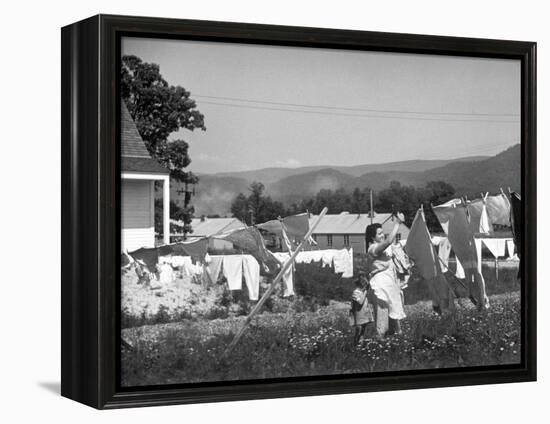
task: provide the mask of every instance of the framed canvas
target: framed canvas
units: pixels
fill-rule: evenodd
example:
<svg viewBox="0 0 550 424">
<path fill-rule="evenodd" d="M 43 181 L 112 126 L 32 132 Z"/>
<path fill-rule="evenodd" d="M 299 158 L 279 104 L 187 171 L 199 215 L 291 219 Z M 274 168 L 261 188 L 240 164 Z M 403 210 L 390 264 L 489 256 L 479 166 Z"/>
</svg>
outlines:
<svg viewBox="0 0 550 424">
<path fill-rule="evenodd" d="M 99 15 L 62 28 L 62 395 L 98 409 L 529 381 L 536 380 L 536 43 L 528 42 L 185 20 Z"/>
</svg>

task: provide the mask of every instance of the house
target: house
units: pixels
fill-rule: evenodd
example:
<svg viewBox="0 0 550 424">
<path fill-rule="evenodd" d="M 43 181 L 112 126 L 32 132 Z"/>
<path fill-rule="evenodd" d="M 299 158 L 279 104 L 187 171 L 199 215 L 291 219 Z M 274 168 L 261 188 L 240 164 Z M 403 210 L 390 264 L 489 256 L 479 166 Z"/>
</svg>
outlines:
<svg viewBox="0 0 550 424">
<path fill-rule="evenodd" d="M 328 214 L 323 217 L 313 232 L 312 236 L 320 249 L 339 249 L 352 247 L 355 253 L 366 253 L 365 232 L 367 226 L 371 224 L 371 219 L 370 214 L 360 214 L 345 212 L 338 214 Z M 374 213 L 372 223 L 380 223 L 385 234 L 390 233 L 393 228 L 395 220 L 390 213 Z M 401 239 L 405 240 L 409 233 L 409 229 L 405 224 L 400 224 L 399 234 Z M 316 219 L 316 215 L 310 215 L 310 227 Z"/>
<path fill-rule="evenodd" d="M 193 218 L 191 223 L 192 233 L 188 235 L 190 241 L 194 238 L 208 237 L 241 228 L 245 228 L 247 226 L 243 222 L 236 218 L 212 218 L 203 217 L 199 218 Z M 224 240 L 214 239 L 209 239 L 209 249 L 218 250 L 228 250 L 233 248 L 233 243 Z M 175 224 L 182 225 L 181 222 L 174 221 Z M 178 234 L 173 234 L 174 238 L 178 236 Z"/>
<path fill-rule="evenodd" d="M 155 181 L 163 181 L 163 240 L 164 244 L 169 244 L 169 171 L 151 157 L 124 102 L 121 102 L 121 226 L 122 230 L 121 243 L 123 250 L 132 251 L 142 247 L 155 247 L 155 230 L 154 226 L 155 218 L 155 189 L 154 185 Z"/>
</svg>

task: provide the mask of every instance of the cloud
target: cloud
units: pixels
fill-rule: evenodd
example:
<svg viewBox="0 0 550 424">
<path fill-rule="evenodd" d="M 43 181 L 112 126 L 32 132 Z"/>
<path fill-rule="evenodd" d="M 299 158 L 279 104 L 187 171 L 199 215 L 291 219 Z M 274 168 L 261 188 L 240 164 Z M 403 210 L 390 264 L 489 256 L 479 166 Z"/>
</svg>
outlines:
<svg viewBox="0 0 550 424">
<path fill-rule="evenodd" d="M 211 155 L 204 153 L 200 153 L 191 158 L 193 158 L 201 161 L 210 162 L 217 162 L 221 161 L 221 158 L 219 156 Z"/>
<path fill-rule="evenodd" d="M 301 166 L 302 164 L 301 162 L 297 160 L 292 158 L 288 158 L 287 160 L 283 161 L 277 161 L 275 164 L 276 166 L 281 167 L 296 168 Z"/>
</svg>

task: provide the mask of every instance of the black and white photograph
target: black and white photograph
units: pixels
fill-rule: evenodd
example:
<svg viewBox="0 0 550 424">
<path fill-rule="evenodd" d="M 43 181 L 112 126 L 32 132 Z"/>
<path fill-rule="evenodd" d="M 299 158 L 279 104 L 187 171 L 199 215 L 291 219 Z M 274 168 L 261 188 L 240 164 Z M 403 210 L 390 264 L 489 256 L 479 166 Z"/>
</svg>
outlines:
<svg viewBox="0 0 550 424">
<path fill-rule="evenodd" d="M 123 388 L 203 383 L 383 373 L 516 365 L 522 362 L 521 323 L 522 200 L 521 183 L 521 61 L 512 59 L 389 52 L 123 36 L 120 51 L 120 312 L 120 383 Z"/>
</svg>

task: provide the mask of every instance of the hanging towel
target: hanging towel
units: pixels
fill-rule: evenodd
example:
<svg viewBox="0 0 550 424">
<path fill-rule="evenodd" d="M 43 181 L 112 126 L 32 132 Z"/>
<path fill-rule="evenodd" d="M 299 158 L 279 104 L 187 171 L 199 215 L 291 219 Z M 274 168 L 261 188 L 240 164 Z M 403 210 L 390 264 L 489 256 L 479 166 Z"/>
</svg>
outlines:
<svg viewBox="0 0 550 424">
<path fill-rule="evenodd" d="M 487 209 L 485 204 L 483 204 L 481 216 L 480 221 L 480 227 L 479 232 L 482 233 L 492 233 L 493 231 L 492 223 L 490 221 L 488 216 Z"/>
<path fill-rule="evenodd" d="M 492 239 L 487 238 L 489 239 L 482 239 L 483 243 L 496 259 L 505 256 L 506 243 L 505 239 Z"/>
<path fill-rule="evenodd" d="M 353 277 L 353 250 L 344 248 L 345 249 L 336 250 L 333 257 L 334 269 L 334 273 L 342 273 L 342 278 L 349 278 Z"/>
<path fill-rule="evenodd" d="M 242 255 L 224 255 L 223 258 L 223 274 L 227 280 L 228 284 L 230 290 L 242 290 L 242 271 L 243 267 L 242 262 Z"/>
<path fill-rule="evenodd" d="M 494 224 L 509 226 L 510 224 L 510 204 L 508 200 L 505 195 L 501 194 L 494 196 L 488 196 L 485 201 L 487 207 L 487 211 L 490 221 Z"/>
<path fill-rule="evenodd" d="M 481 273 L 482 269 L 482 243 L 481 239 L 475 239 L 476 252 L 477 256 L 477 268 L 479 273 Z"/>
<path fill-rule="evenodd" d="M 508 252 L 508 257 L 510 258 L 514 258 L 515 242 L 511 239 L 507 240 L 506 239 L 506 244 Z"/>
<path fill-rule="evenodd" d="M 258 262 L 253 256 L 249 255 L 243 255 L 243 259 L 242 261 L 243 267 L 243 271 L 245 282 L 247 286 L 250 300 L 258 300 L 259 294 L 260 271 L 260 267 Z"/>
<path fill-rule="evenodd" d="M 223 260 L 223 256 L 214 255 L 210 255 L 210 261 L 206 267 L 206 271 L 212 283 L 216 283 L 218 280 L 221 272 Z"/>
<path fill-rule="evenodd" d="M 293 280 L 293 266 L 290 266 L 286 271 L 283 277 L 284 288 L 283 297 L 288 297 L 294 295 Z"/>
</svg>

